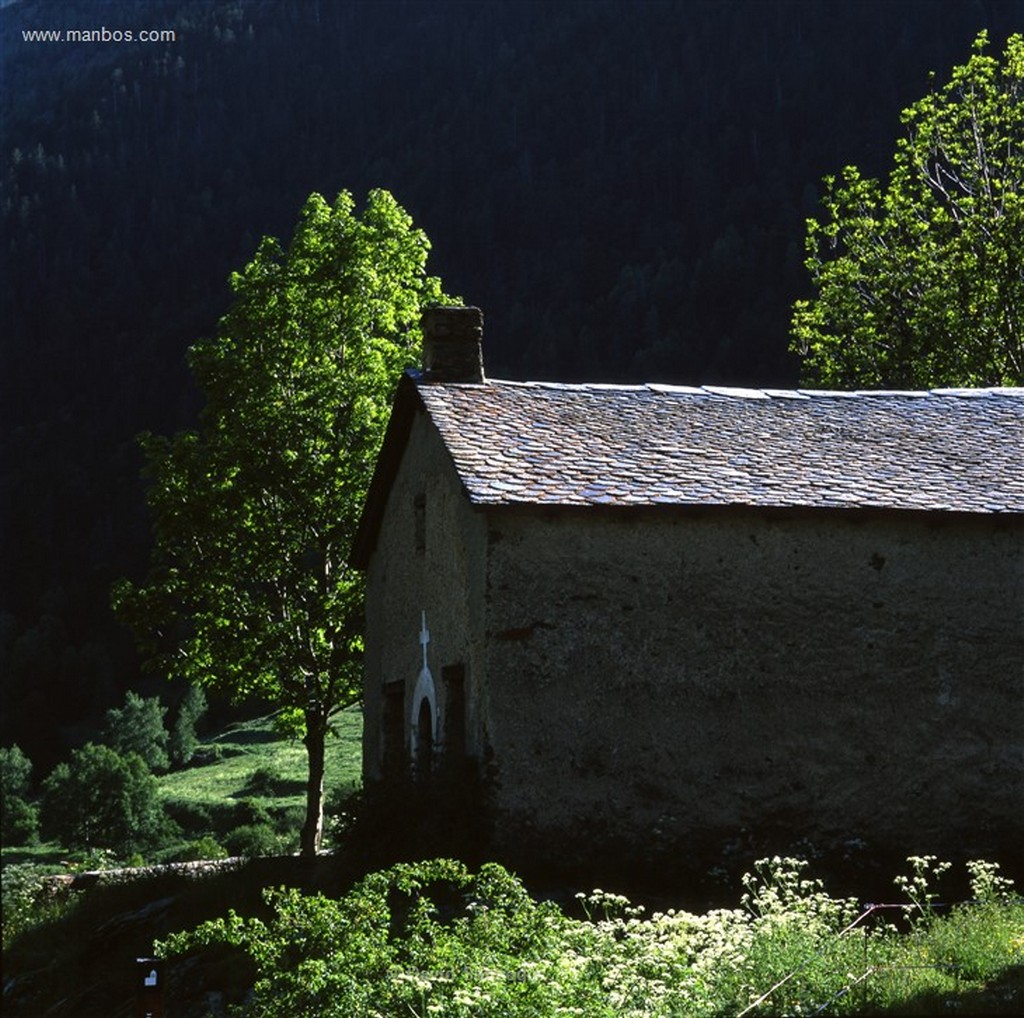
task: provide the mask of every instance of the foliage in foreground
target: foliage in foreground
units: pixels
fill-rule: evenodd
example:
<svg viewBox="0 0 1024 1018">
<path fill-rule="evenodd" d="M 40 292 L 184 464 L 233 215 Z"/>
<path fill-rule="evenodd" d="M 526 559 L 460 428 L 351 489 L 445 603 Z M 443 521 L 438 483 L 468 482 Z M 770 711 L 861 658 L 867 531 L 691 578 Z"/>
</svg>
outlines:
<svg viewBox="0 0 1024 1018">
<path fill-rule="evenodd" d="M 403 865 L 369 876 L 338 901 L 282 889 L 265 892 L 274 916 L 269 922 L 232 913 L 156 945 L 164 958 L 223 944 L 239 949 L 254 962 L 258 979 L 241 1014 L 266 1016 L 439 1015 L 466 1018 L 551 1015 L 634 1016 L 738 1015 L 768 993 L 756 1014 L 860 1013 L 866 1008 L 896 1007 L 936 990 L 951 1000 L 966 986 L 983 983 L 1024 962 L 1024 905 L 992 864 L 971 863 L 975 901 L 938 916 L 930 880 L 941 872 L 931 857 L 912 858 L 913 874 L 896 882 L 912 895 L 901 933 L 893 923 L 856 923 L 857 902 L 828 896 L 819 881 L 804 877 L 805 861 L 777 858 L 761 860 L 745 878 L 742 908 L 697 914 L 672 911 L 647 916 L 623 897 L 599 891 L 577 897 L 582 916 L 574 919 L 551 901 L 534 901 L 516 878 L 494 863 L 474 874 L 450 859 Z"/>
<path fill-rule="evenodd" d="M 5 952 L 18 936 L 30 929 L 42 926 L 57 919 L 71 908 L 70 898 L 48 893 L 45 887 L 44 878 L 47 874 L 45 869 L 31 864 L 8 864 L 0 868 L 0 888 L 2 892 L 2 907 L 0 911 L 0 941 Z"/>
</svg>

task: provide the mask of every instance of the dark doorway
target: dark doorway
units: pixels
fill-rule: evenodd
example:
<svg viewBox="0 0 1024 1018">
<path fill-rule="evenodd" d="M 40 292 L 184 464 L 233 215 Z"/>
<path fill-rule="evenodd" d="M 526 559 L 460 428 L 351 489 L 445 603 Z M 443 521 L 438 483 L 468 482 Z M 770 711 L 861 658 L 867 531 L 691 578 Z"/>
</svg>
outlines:
<svg viewBox="0 0 1024 1018">
<path fill-rule="evenodd" d="M 433 767 L 434 736 L 432 711 L 429 699 L 425 696 L 421 701 L 417 717 L 416 762 L 416 776 L 420 779 L 426 779 L 430 774 Z"/>
<path fill-rule="evenodd" d="M 466 712 L 465 667 L 461 664 L 442 667 L 442 678 L 445 694 L 445 751 L 449 760 L 454 763 L 464 758 L 467 752 L 466 739 Z"/>
<path fill-rule="evenodd" d="M 406 757 L 405 748 L 404 699 L 404 683 L 399 680 L 385 684 L 384 689 L 382 725 L 382 768 L 385 776 L 392 777 L 399 775 L 405 766 Z"/>
</svg>

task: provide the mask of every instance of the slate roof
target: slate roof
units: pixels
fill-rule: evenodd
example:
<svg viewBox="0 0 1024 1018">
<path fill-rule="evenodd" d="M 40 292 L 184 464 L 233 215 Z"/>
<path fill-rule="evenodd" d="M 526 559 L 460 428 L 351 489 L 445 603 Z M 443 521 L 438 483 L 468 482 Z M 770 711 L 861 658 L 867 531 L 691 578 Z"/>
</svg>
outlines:
<svg viewBox="0 0 1024 1018">
<path fill-rule="evenodd" d="M 390 490 L 415 416 L 424 411 L 441 433 L 470 502 L 480 507 L 630 507 L 741 506 L 776 508 L 909 510 L 982 514 L 1024 514 L 1024 388 L 931 390 L 927 392 L 837 392 L 658 385 L 623 386 L 487 380 L 480 384 L 430 382 L 410 371 L 401 380 L 387 432 L 352 549 L 351 562 L 360 569 L 368 566 Z"/>
<path fill-rule="evenodd" d="M 807 390 L 751 390 L 705 387 L 580 385 L 487 380 L 484 384 L 428 383 L 414 377 L 418 397 L 446 443 L 470 501 L 477 505 L 591 506 L 718 505 L 778 507 L 906 509 L 990 513 L 1024 513 L 1024 389 L 936 390 L 929 392 L 822 392 Z"/>
</svg>

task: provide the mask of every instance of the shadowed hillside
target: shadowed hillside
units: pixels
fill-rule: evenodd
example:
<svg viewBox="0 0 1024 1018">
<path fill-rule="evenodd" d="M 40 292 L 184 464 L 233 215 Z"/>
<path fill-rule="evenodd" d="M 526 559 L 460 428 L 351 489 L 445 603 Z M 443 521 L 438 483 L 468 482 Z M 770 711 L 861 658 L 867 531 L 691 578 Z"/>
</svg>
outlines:
<svg viewBox="0 0 1024 1018">
<path fill-rule="evenodd" d="M 995 49 L 1024 18 L 1020 2 L 811 4 L 802 2 L 558 3 L 131 2 L 19 2 L 0 9 L 3 67 L 0 171 L 3 222 L 0 372 L 0 494 L 4 551 L 0 613 L 3 744 L 18 740 L 43 774 L 138 678 L 138 663 L 108 609 L 110 582 L 140 570 L 149 545 L 134 437 L 142 429 L 166 432 L 192 423 L 198 406 L 182 361 L 187 345 L 212 333 L 227 301 L 226 276 L 250 258 L 262 234 L 286 234 L 308 193 L 388 187 L 435 243 L 431 270 L 486 314 L 486 366 L 492 376 L 792 384 L 797 367 L 786 351 L 789 308 L 804 287 L 803 220 L 814 210 L 820 176 L 852 161 L 870 174 L 885 171 L 902 109 L 925 91 L 930 68 L 942 74 L 964 58 L 978 29 L 989 27 Z M 173 29 L 173 43 L 30 43 L 24 31 Z"/>
</svg>

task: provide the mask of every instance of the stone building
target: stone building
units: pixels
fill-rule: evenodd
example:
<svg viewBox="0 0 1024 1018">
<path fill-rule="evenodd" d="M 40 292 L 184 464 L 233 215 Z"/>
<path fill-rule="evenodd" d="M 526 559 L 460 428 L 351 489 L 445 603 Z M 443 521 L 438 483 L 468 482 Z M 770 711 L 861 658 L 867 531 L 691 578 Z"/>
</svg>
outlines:
<svg viewBox="0 0 1024 1018">
<path fill-rule="evenodd" d="M 434 309 L 425 316 L 424 370 L 403 376 L 354 549 L 353 562 L 367 573 L 364 770 L 369 785 L 390 776 L 425 782 L 445 764 L 467 759 L 484 774 L 494 853 L 517 862 L 547 855 L 568 860 L 621 859 L 660 864 L 684 851 L 712 855 L 740 839 L 777 852 L 801 841 L 836 849 L 855 844 L 911 852 L 995 852 L 1024 838 L 1024 390 L 936 390 L 929 392 L 837 392 L 514 382 L 485 379 L 480 349 L 482 319 L 477 309 Z"/>
</svg>

